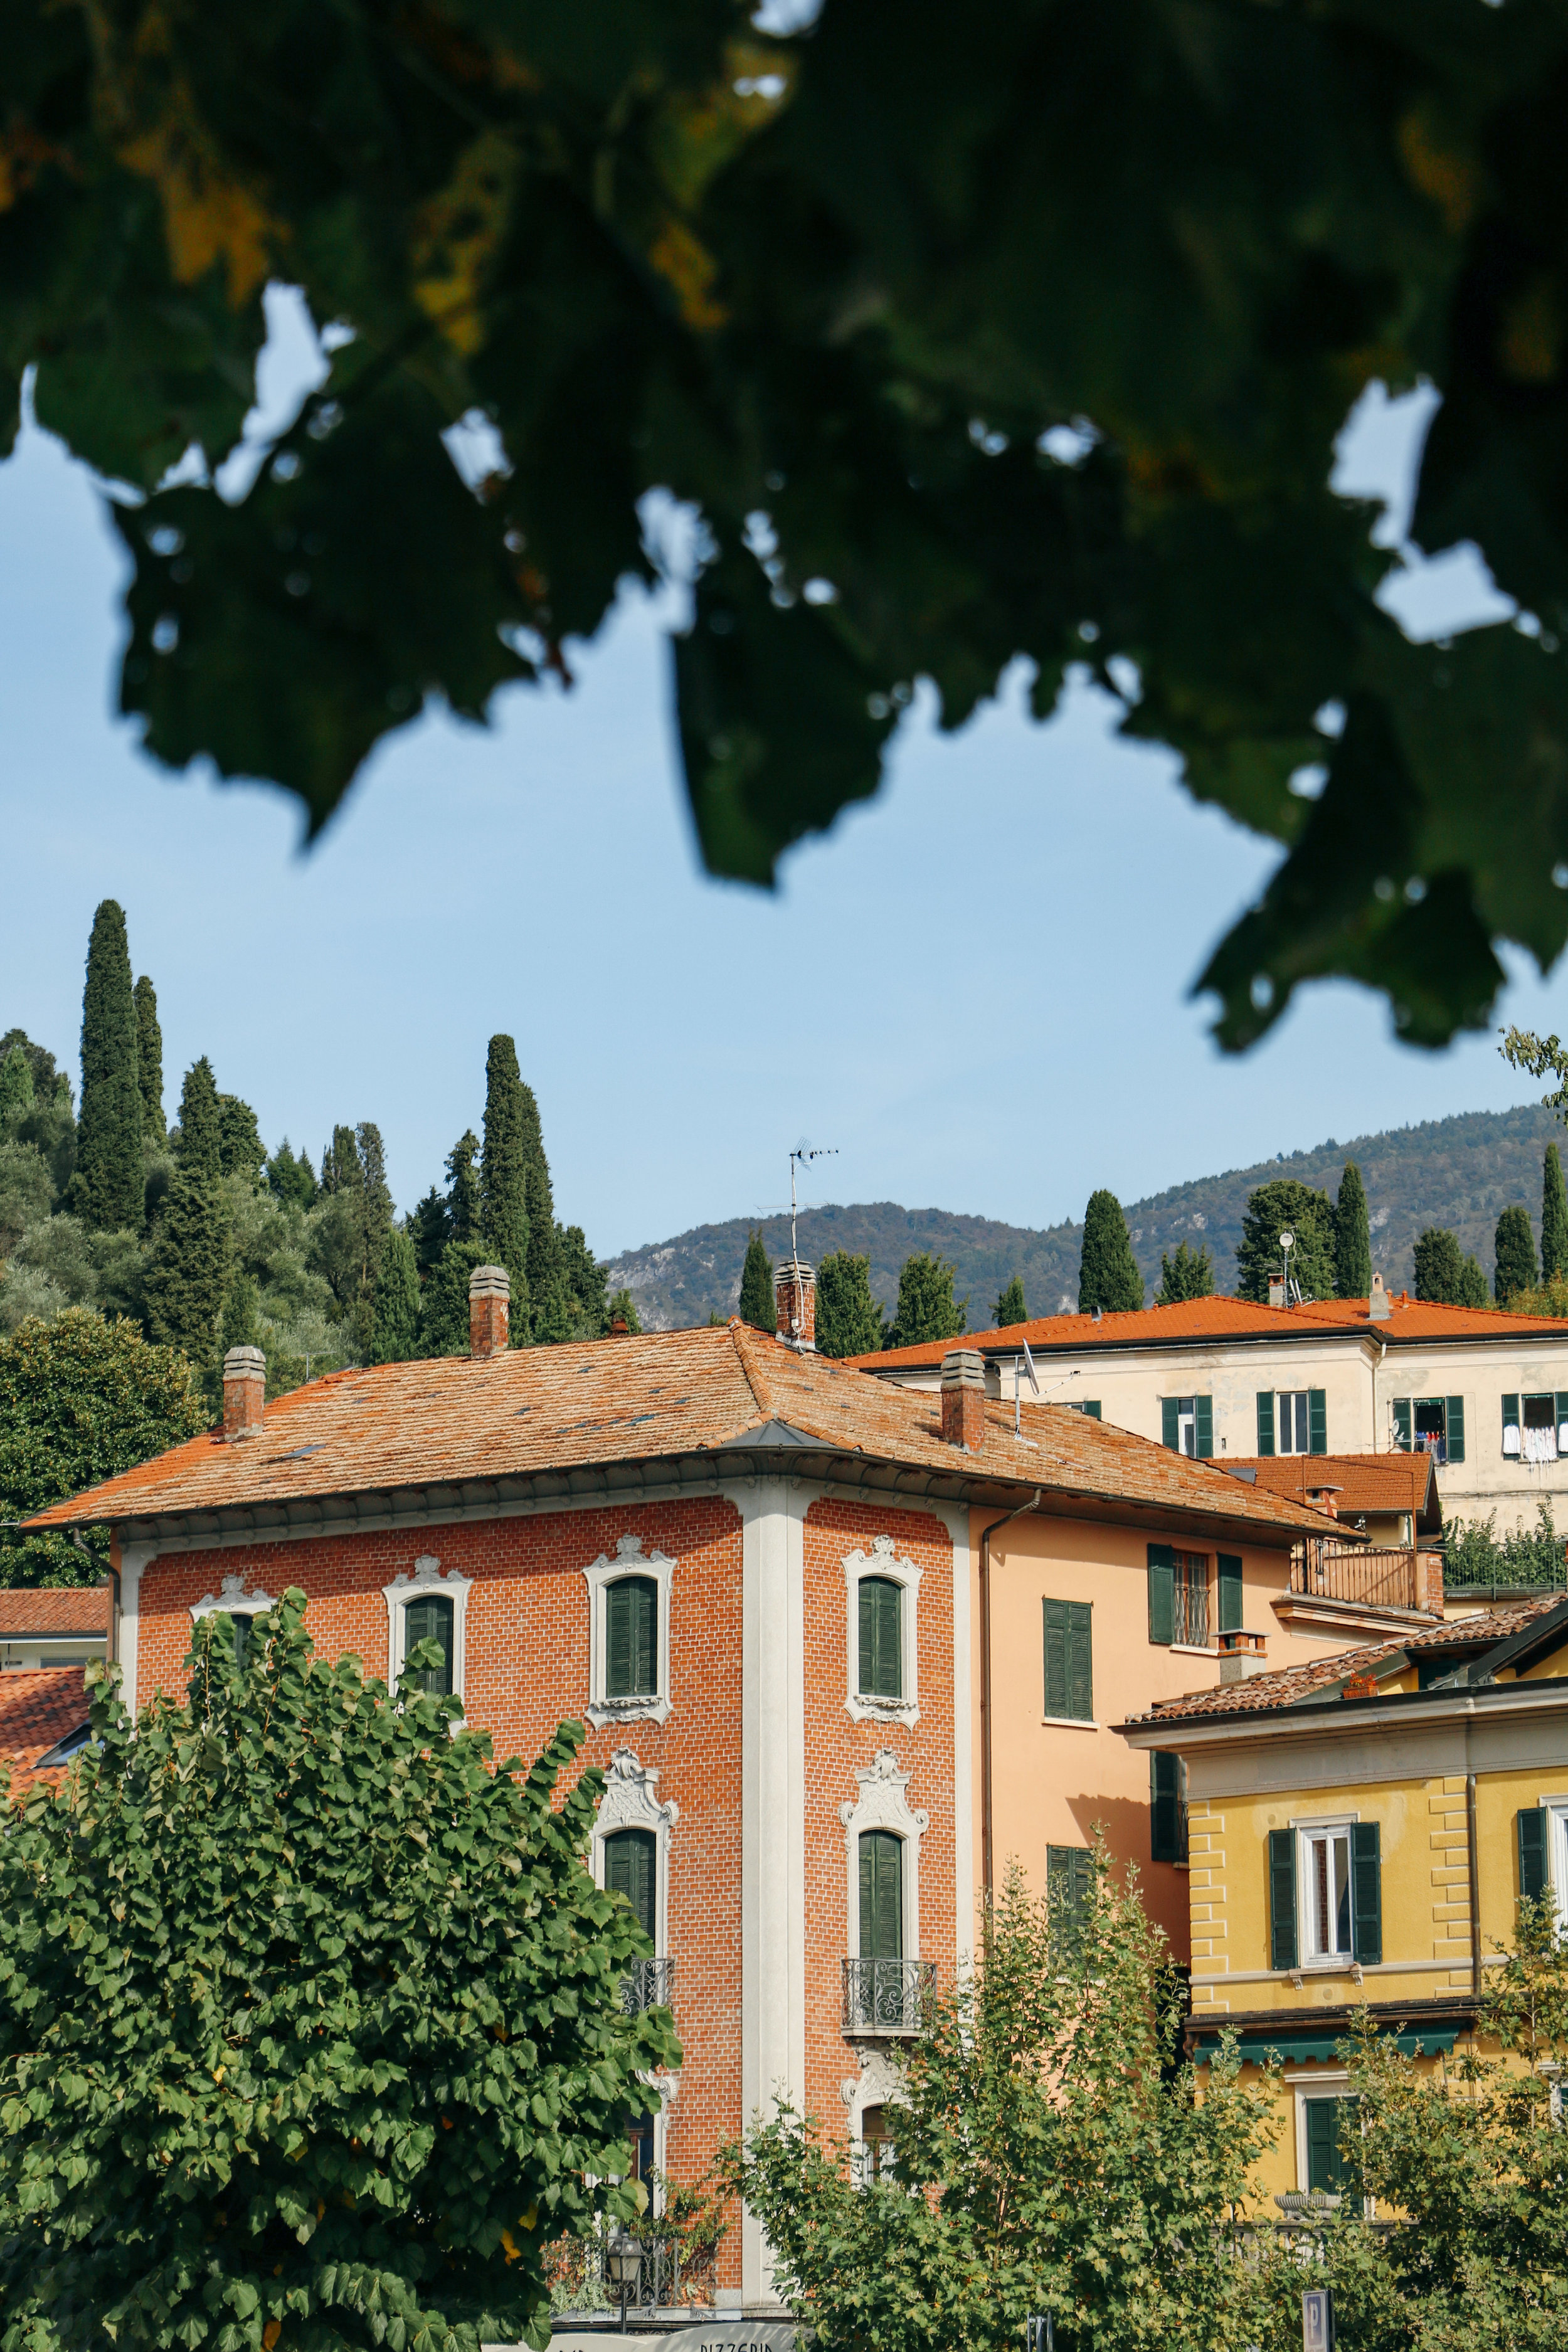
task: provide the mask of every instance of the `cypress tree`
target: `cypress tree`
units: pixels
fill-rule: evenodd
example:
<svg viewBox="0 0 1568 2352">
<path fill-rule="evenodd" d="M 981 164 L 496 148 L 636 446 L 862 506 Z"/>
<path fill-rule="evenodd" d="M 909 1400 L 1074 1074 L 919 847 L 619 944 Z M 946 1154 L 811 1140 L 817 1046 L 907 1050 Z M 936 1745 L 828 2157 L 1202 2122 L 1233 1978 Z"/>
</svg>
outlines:
<svg viewBox="0 0 1568 2352">
<path fill-rule="evenodd" d="M 1413 1248 L 1416 1297 L 1423 1301 L 1450 1304 L 1466 1303 L 1461 1297 L 1464 1281 L 1464 1257 L 1456 1235 L 1448 1229 L 1426 1228 L 1417 1238 Z"/>
<path fill-rule="evenodd" d="M 1557 1145 L 1553 1142 L 1546 1148 L 1543 1174 L 1543 1194 L 1541 1246 L 1541 1275 L 1542 1286 L 1550 1282 L 1554 1276 L 1568 1273 L 1568 1200 Z"/>
<path fill-rule="evenodd" d="M 357 1190 L 363 1182 L 363 1174 L 354 1129 L 351 1124 L 335 1125 L 330 1144 L 323 1150 L 321 1191 L 331 1194 Z"/>
<path fill-rule="evenodd" d="M 210 1380 L 216 1358 L 219 1318 L 228 1288 L 230 1236 L 216 1169 L 204 1166 L 198 1158 L 183 1156 L 154 1232 L 144 1280 L 149 1333 L 157 1343 L 176 1346 Z"/>
<path fill-rule="evenodd" d="M 385 1176 L 384 1145 L 377 1124 L 363 1121 L 354 1132 L 354 1154 L 360 1178 L 353 1196 L 357 1213 L 357 1243 L 359 1257 L 358 1296 L 353 1308 L 356 1343 L 363 1358 L 372 1361 L 375 1292 L 384 1256 L 394 1231 L 394 1206 Z"/>
<path fill-rule="evenodd" d="M 1342 1298 L 1366 1298 L 1371 1293 L 1372 1272 L 1367 1202 L 1358 1165 L 1352 1161 L 1344 1166 L 1334 1211 L 1333 1239 L 1335 1297 Z"/>
<path fill-rule="evenodd" d="M 601 1337 L 608 1328 L 605 1267 L 594 1257 L 581 1226 L 556 1228 L 557 1270 L 552 1297 L 563 1300 L 568 1320 L 568 1336 L 582 1339 Z"/>
<path fill-rule="evenodd" d="M 408 1360 L 417 1353 L 420 1340 L 421 1296 L 414 1239 L 405 1230 L 394 1227 L 385 1239 L 374 1290 L 369 1355 L 372 1363 Z"/>
<path fill-rule="evenodd" d="M 422 1297 L 421 1351 L 426 1356 L 468 1354 L 469 1347 L 469 1278 L 475 1267 L 491 1262 L 486 1243 L 473 1237 L 451 1241 L 426 1283 Z"/>
<path fill-rule="evenodd" d="M 1028 1318 L 1024 1286 L 1021 1276 L 1015 1275 L 997 1298 L 994 1309 L 994 1327 L 999 1328 L 1020 1325 L 1027 1321 Z"/>
<path fill-rule="evenodd" d="M 1455 1303 L 1467 1307 L 1485 1308 L 1490 1306 L 1491 1300 L 1483 1269 L 1474 1254 L 1466 1254 L 1461 1265 Z"/>
<path fill-rule="evenodd" d="M 276 1199 L 286 1205 L 292 1204 L 307 1210 L 314 1203 L 319 1190 L 307 1151 L 301 1151 L 296 1159 L 286 1137 L 266 1164 L 265 1175 L 268 1190 Z"/>
<path fill-rule="evenodd" d="M 145 974 L 136 981 L 133 995 L 137 1026 L 138 1082 L 142 1099 L 143 1141 L 161 1147 L 167 1138 L 163 1104 L 163 1045 L 154 985 Z"/>
<path fill-rule="evenodd" d="M 742 1321 L 768 1334 L 777 1334 L 776 1306 L 773 1267 L 758 1229 L 751 1233 L 742 1272 L 738 1309 Z"/>
<path fill-rule="evenodd" d="M 254 1109 L 237 1097 L 220 1092 L 216 1097 L 220 1170 L 225 1175 L 240 1174 L 255 1189 L 258 1188 L 267 1156 Z"/>
<path fill-rule="evenodd" d="M 186 1073 L 182 1088 L 176 1154 L 182 1169 L 216 1178 L 221 1172 L 221 1114 L 213 1070 L 207 1057 L 200 1057 Z"/>
<path fill-rule="evenodd" d="M 1145 1283 L 1135 1260 L 1123 1211 L 1114 1193 L 1101 1188 L 1092 1193 L 1087 1205 L 1080 1263 L 1079 1313 L 1131 1311 L 1142 1308 Z"/>
<path fill-rule="evenodd" d="M 528 1176 L 531 1138 L 514 1042 L 510 1035 L 497 1034 L 489 1040 L 479 1182 L 481 1227 L 494 1263 L 506 1266 L 512 1282 L 514 1326 L 518 1320 L 517 1298 L 520 1288 L 529 1287 L 531 1224 Z M 531 1294 L 542 1304 L 542 1291 Z M 536 1109 L 531 1125 L 537 1129 Z"/>
<path fill-rule="evenodd" d="M 617 1316 L 625 1320 L 629 1334 L 639 1333 L 643 1328 L 633 1295 L 628 1287 L 623 1287 L 606 1300 L 605 1312 L 605 1328 Z M 722 1323 L 725 1318 L 710 1315 L 710 1323 Z"/>
<path fill-rule="evenodd" d="M 261 1345 L 258 1287 L 254 1276 L 240 1269 L 233 1275 L 225 1297 L 220 1319 L 219 1344 L 220 1357 L 235 1347 Z"/>
<path fill-rule="evenodd" d="M 82 1090 L 71 1204 L 90 1230 L 140 1229 L 142 1220 L 142 1108 L 137 1059 L 137 1024 L 124 913 L 117 902 L 106 898 L 96 910 L 89 946 L 81 1033 Z"/>
<path fill-rule="evenodd" d="M 521 1087 L 526 1160 L 526 1204 L 528 1222 L 527 1296 L 541 1311 L 561 1283 L 562 1265 L 559 1230 L 555 1224 L 551 1172 L 543 1144 L 540 1115 L 533 1091 L 525 1085 Z"/>
<path fill-rule="evenodd" d="M 0 1061 L 0 1134 L 24 1118 L 35 1103 L 35 1089 L 31 1064 L 25 1051 L 17 1045 Z"/>
<path fill-rule="evenodd" d="M 1206 1243 L 1194 1251 L 1184 1238 L 1173 1255 L 1162 1252 L 1162 1281 L 1154 1304 L 1165 1306 L 1193 1298 L 1212 1296 L 1215 1290 L 1213 1255 Z"/>
<path fill-rule="evenodd" d="M 447 1198 L 451 1239 L 465 1242 L 478 1237 L 480 1223 L 479 1182 L 473 1164 L 479 1149 L 479 1138 L 469 1129 L 453 1148 L 444 1163 L 449 1187 Z"/>
<path fill-rule="evenodd" d="M 883 1310 L 870 1290 L 868 1256 L 838 1252 L 825 1256 L 818 1266 L 816 1309 L 816 1343 L 819 1353 L 837 1360 L 879 1351 L 883 1342 Z"/>
<path fill-rule="evenodd" d="M 900 1271 L 896 1317 L 888 1331 L 884 1344 L 889 1349 L 959 1336 L 965 1329 L 967 1300 L 960 1305 L 953 1297 L 954 1267 L 932 1253 L 914 1253 L 906 1260 Z"/>
<path fill-rule="evenodd" d="M 452 1214 L 447 1199 L 434 1184 L 410 1214 L 407 1226 L 414 1244 L 417 1268 L 421 1277 L 426 1275 L 438 1261 L 447 1243 L 453 1236 Z"/>
<path fill-rule="evenodd" d="M 1505 1207 L 1499 1218 L 1495 1234 L 1495 1264 L 1494 1292 L 1498 1305 L 1506 1307 L 1516 1295 L 1535 1289 L 1538 1276 L 1533 1233 L 1527 1210 L 1518 1204 Z"/>
</svg>

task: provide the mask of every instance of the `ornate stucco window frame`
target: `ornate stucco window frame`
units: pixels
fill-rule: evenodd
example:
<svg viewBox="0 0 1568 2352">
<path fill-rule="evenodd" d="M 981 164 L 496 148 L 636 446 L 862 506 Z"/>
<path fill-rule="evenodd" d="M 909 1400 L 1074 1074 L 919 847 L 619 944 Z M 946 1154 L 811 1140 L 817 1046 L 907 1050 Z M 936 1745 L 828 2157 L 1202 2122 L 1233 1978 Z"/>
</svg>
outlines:
<svg viewBox="0 0 1568 2352">
<path fill-rule="evenodd" d="M 847 1954 L 853 1958 L 858 1950 L 859 1858 L 858 1843 L 861 1834 L 881 1829 L 900 1838 L 901 1849 L 901 1882 L 905 1960 L 917 1960 L 921 1957 L 920 1939 L 920 1844 L 931 1819 L 926 1810 L 910 1808 L 906 1793 L 913 1773 L 900 1769 L 896 1755 L 890 1749 L 879 1749 L 873 1763 L 854 1772 L 860 1794 L 853 1803 L 846 1801 L 838 1808 L 846 1839 Z"/>
<path fill-rule="evenodd" d="M 382 1589 L 388 1613 L 388 1689 L 395 1691 L 406 1656 L 405 1628 L 406 1612 L 409 1602 L 430 1597 L 449 1598 L 453 1605 L 452 1694 L 462 1699 L 465 1696 L 466 1648 L 466 1606 L 472 1581 L 454 1570 L 443 1570 L 439 1559 L 428 1554 L 416 1558 L 412 1573 L 400 1570 L 391 1583 Z"/>
<path fill-rule="evenodd" d="M 258 1585 L 247 1592 L 245 1588 L 245 1574 L 241 1572 L 223 1577 L 220 1591 L 216 1595 L 210 1591 L 191 1605 L 190 1613 L 194 1624 L 207 1616 L 219 1615 L 230 1616 L 246 1615 L 253 1617 L 266 1612 L 277 1605 L 276 1600 Z"/>
<path fill-rule="evenodd" d="M 605 1843 L 610 1835 L 623 1829 L 639 1829 L 652 1832 L 656 1840 L 656 1955 L 661 1958 L 670 1958 L 668 1920 L 670 1838 L 679 1818 L 679 1806 L 673 1801 L 660 1801 L 658 1795 L 659 1769 L 642 1765 L 635 1751 L 622 1747 L 614 1751 L 593 1833 L 592 1868 L 595 1884 L 602 1889 L 605 1883 Z M 665 2078 L 652 2077 L 649 2085 L 656 2088 Z"/>
<path fill-rule="evenodd" d="M 843 1560 L 846 1583 L 847 1714 L 855 1721 L 870 1720 L 913 1728 L 920 1721 L 918 1646 L 919 1595 L 923 1569 L 898 1551 L 892 1536 L 881 1532 L 873 1538 L 870 1552 L 857 1549 Z M 880 1578 L 900 1587 L 902 1596 L 900 1612 L 902 1696 L 897 1700 L 861 1694 L 858 1688 L 859 1584 L 866 1577 Z"/>
<path fill-rule="evenodd" d="M 657 1548 L 645 1553 L 643 1537 L 631 1533 L 617 1538 L 614 1559 L 605 1553 L 583 1570 L 587 1587 L 590 1616 L 590 1692 L 586 1716 L 595 1728 L 647 1719 L 662 1724 L 673 1709 L 670 1651 L 671 1590 L 676 1562 Z M 658 1685 L 654 1694 L 613 1698 L 606 1695 L 607 1587 L 633 1575 L 653 1579 L 658 1590 Z"/>
</svg>

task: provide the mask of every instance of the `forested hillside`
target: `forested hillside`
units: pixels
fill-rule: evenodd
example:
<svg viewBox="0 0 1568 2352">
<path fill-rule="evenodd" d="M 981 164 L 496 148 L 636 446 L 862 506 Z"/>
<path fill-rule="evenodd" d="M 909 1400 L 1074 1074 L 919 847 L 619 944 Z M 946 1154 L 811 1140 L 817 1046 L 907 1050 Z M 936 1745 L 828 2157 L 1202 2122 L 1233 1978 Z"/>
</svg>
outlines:
<svg viewBox="0 0 1568 2352">
<path fill-rule="evenodd" d="M 1335 1193 L 1346 1160 L 1359 1163 L 1368 1197 L 1373 1261 L 1392 1288 L 1414 1287 L 1412 1244 L 1426 1226 L 1449 1227 L 1491 1277 L 1497 1215 L 1510 1202 L 1525 1205 L 1539 1234 L 1544 1147 L 1563 1130 L 1545 1108 L 1532 1104 L 1503 1113 L 1472 1113 L 1322 1145 L 1239 1170 L 1190 1180 L 1126 1206 L 1134 1249 L 1152 1301 L 1161 1280 L 1161 1256 L 1184 1241 L 1212 1249 L 1218 1289 L 1233 1290 L 1246 1200 L 1256 1185 L 1287 1176 Z M 1082 1223 L 1032 1229 L 943 1210 L 913 1210 L 881 1202 L 803 1210 L 798 1225 L 801 1252 L 814 1261 L 837 1249 L 869 1256 L 873 1294 L 892 1315 L 900 1268 L 911 1251 L 934 1251 L 955 1265 L 957 1297 L 969 1297 L 968 1328 L 983 1328 L 1004 1286 L 1021 1275 L 1030 1314 L 1076 1309 Z M 703 1321 L 710 1311 L 733 1312 L 751 1223 L 742 1217 L 696 1228 L 668 1241 L 621 1255 L 608 1269 L 609 1282 L 628 1286 L 646 1325 L 658 1328 Z M 763 1241 L 775 1259 L 788 1248 L 788 1217 L 762 1220 Z"/>
</svg>

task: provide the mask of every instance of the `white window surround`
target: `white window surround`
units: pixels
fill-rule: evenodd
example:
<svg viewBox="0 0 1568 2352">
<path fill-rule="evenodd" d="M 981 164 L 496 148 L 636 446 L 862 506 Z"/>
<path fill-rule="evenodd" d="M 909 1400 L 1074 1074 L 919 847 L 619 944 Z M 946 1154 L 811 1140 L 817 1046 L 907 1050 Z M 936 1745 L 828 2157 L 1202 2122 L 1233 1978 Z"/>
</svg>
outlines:
<svg viewBox="0 0 1568 2352">
<path fill-rule="evenodd" d="M 1302 2193 L 1308 2189 L 1307 2105 L 1311 2099 L 1345 2098 L 1349 2091 L 1349 2072 L 1342 2070 L 1308 2073 L 1287 2069 L 1283 2078 L 1293 2093 L 1296 2185 Z"/>
<path fill-rule="evenodd" d="M 383 1591 L 388 1612 L 388 1688 L 395 1691 L 405 1664 L 406 1608 L 411 1601 L 437 1596 L 449 1598 L 453 1605 L 452 1693 L 461 1699 L 465 1693 L 466 1606 L 471 1580 L 452 1570 L 443 1571 L 438 1559 L 427 1554 L 416 1558 L 412 1573 L 401 1570 Z"/>
<path fill-rule="evenodd" d="M 859 2053 L 860 2074 L 841 2080 L 839 2095 L 848 2113 L 848 2134 L 858 2151 L 857 2181 L 863 2186 L 868 2177 L 865 2167 L 864 2117 L 867 2111 L 896 2104 L 907 2105 L 909 2101 L 901 2058 L 881 2045 L 862 2048 Z"/>
<path fill-rule="evenodd" d="M 918 1661 L 918 1607 L 922 1569 L 896 1552 L 893 1538 L 884 1532 L 874 1537 L 869 1555 L 862 1549 L 852 1552 L 843 1562 L 846 1580 L 847 1684 L 846 1711 L 856 1722 L 868 1719 L 913 1727 L 920 1721 Z M 859 1582 L 864 1576 L 882 1579 L 901 1589 L 900 1626 L 902 1697 L 895 1699 L 863 1695 L 858 1691 Z"/>
<path fill-rule="evenodd" d="M 859 1877 L 858 1843 L 862 1834 L 881 1829 L 901 1840 L 901 1883 L 905 1958 L 920 1958 L 919 1879 L 920 1841 L 930 1822 L 927 1811 L 910 1808 L 906 1793 L 912 1773 L 900 1769 L 897 1758 L 890 1749 L 879 1749 L 871 1766 L 856 1769 L 855 1778 L 860 1791 L 858 1801 L 841 1803 L 838 1812 L 845 1830 L 847 1858 L 847 1954 L 853 1958 L 858 1952 Z"/>
<path fill-rule="evenodd" d="M 617 1538 L 614 1559 L 604 1554 L 583 1570 L 587 1586 L 590 1614 L 590 1693 L 586 1717 L 595 1728 L 643 1718 L 662 1724 L 673 1710 L 670 1657 L 670 1609 L 672 1579 L 676 1563 L 656 1548 L 645 1555 L 642 1537 L 630 1533 Z M 606 1696 L 606 1587 L 631 1575 L 653 1579 L 658 1588 L 658 1687 L 655 1694 L 623 1697 Z"/>
<path fill-rule="evenodd" d="M 658 1799 L 658 1769 L 643 1767 L 635 1752 L 628 1748 L 615 1749 L 594 1830 L 592 1866 L 595 1884 L 603 1888 L 605 1882 L 605 1840 L 618 1830 L 637 1829 L 652 1832 L 656 1840 L 656 1954 L 662 1958 L 669 1956 L 668 1916 L 668 1857 L 671 1834 L 679 1818 L 679 1806 L 672 1801 L 661 1804 Z M 667 2078 L 653 2077 L 649 2087 L 658 2087 Z"/>
<path fill-rule="evenodd" d="M 1547 1882 L 1554 1896 L 1559 1927 L 1568 1927 L 1568 1796 L 1543 1796 L 1537 1801 L 1548 1816 L 1546 1841 Z"/>
<path fill-rule="evenodd" d="M 1344 1973 L 1356 1968 L 1352 1948 L 1340 1953 L 1317 1953 L 1310 1951 L 1311 1887 L 1307 1863 L 1308 1843 L 1314 1836 L 1345 1833 L 1362 1819 L 1358 1811 L 1340 1811 L 1325 1817 L 1291 1819 L 1288 1824 L 1295 1837 L 1295 1863 L 1297 1885 L 1298 1969 L 1292 1973 L 1326 1971 Z M 1353 1890 L 1353 1862 L 1347 1855 L 1347 1868 L 1352 1872 L 1352 1885 Z"/>
<path fill-rule="evenodd" d="M 245 1589 L 244 1571 L 226 1576 L 222 1580 L 220 1592 L 216 1596 L 210 1591 L 191 1606 L 190 1614 L 194 1622 L 214 1615 L 256 1615 L 264 1613 L 277 1605 L 275 1600 L 259 1586 L 247 1592 Z"/>
</svg>

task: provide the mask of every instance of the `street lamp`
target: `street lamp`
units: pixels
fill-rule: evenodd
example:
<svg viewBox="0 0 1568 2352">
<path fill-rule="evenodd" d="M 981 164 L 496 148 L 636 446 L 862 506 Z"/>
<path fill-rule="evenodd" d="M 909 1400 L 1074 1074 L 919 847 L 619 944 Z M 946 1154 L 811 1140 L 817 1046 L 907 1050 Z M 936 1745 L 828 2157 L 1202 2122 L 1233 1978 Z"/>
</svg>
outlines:
<svg viewBox="0 0 1568 2352">
<path fill-rule="evenodd" d="M 606 2262 L 612 2281 L 619 2289 L 621 2327 L 624 2332 L 628 2297 L 635 2301 L 644 2256 L 642 2241 L 621 2229 L 611 2236 L 606 2252 Z"/>
<path fill-rule="evenodd" d="M 1290 1286 L 1289 1266 L 1289 1254 L 1295 1245 L 1295 1235 L 1290 1230 L 1282 1230 L 1279 1237 L 1284 1261 L 1285 1281 L 1285 1304 L 1289 1308 Z"/>
</svg>

